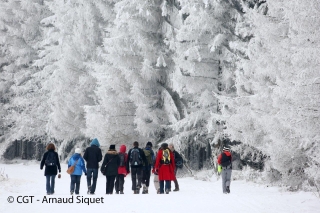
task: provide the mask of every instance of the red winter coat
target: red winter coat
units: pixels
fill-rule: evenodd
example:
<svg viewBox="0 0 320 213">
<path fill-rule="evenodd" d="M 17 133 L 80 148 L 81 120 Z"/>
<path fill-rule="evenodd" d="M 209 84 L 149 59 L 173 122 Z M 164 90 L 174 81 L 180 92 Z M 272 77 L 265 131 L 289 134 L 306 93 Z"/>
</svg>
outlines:
<svg viewBox="0 0 320 213">
<path fill-rule="evenodd" d="M 222 155 L 221 153 L 218 157 L 218 161 L 217 159 L 219 165 L 221 165 Z M 232 157 L 230 152 L 228 151 L 226 151 L 222 152 L 226 154 L 226 156 L 230 156 L 231 157 L 231 161 L 232 161 Z"/>
<path fill-rule="evenodd" d="M 159 180 L 159 181 L 166 180 L 175 180 L 175 176 L 174 172 L 175 168 L 174 156 L 172 152 L 170 150 L 170 157 L 171 161 L 169 165 L 161 164 L 162 154 L 163 150 L 161 148 L 158 153 L 156 159 L 155 165 L 155 169 L 158 170 Z"/>
<path fill-rule="evenodd" d="M 118 169 L 118 174 L 123 174 L 125 177 L 128 173 L 127 172 L 126 166 L 126 162 L 128 161 L 128 156 L 126 152 L 126 147 L 125 145 L 121 145 L 119 153 L 125 153 L 125 162 L 124 166 L 119 166 Z"/>
</svg>

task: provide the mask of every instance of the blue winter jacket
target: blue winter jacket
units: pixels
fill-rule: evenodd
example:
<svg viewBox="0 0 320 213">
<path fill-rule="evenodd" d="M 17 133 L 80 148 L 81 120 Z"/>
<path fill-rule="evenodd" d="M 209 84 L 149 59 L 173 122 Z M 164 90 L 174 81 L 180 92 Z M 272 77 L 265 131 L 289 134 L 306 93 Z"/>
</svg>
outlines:
<svg viewBox="0 0 320 213">
<path fill-rule="evenodd" d="M 71 174 L 74 175 L 82 175 L 82 170 L 85 173 L 87 173 L 85 166 L 85 164 L 84 160 L 81 156 L 80 154 L 76 153 L 69 159 L 68 164 L 68 168 L 73 165 L 74 165 L 74 163 L 78 160 L 77 164 L 75 165 L 75 169 L 73 173 Z"/>
</svg>

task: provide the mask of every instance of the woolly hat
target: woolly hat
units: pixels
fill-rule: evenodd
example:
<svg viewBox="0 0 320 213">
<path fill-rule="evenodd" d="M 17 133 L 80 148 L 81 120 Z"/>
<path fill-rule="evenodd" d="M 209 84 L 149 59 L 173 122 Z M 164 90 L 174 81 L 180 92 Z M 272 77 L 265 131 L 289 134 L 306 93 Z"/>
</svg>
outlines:
<svg viewBox="0 0 320 213">
<path fill-rule="evenodd" d="M 151 142 L 148 141 L 146 145 L 147 146 L 153 147 L 151 146 L 153 146 Z"/>
<path fill-rule="evenodd" d="M 229 151 L 231 150 L 227 147 L 225 147 L 224 146 L 223 151 Z"/>
<path fill-rule="evenodd" d="M 90 146 L 94 146 L 92 145 L 99 147 L 100 147 L 100 146 L 99 142 L 97 138 L 94 138 L 90 144 Z"/>
<path fill-rule="evenodd" d="M 162 143 L 161 146 L 162 149 L 164 149 L 168 148 L 168 144 L 166 143 Z"/>
<path fill-rule="evenodd" d="M 81 154 L 81 149 L 80 148 L 76 148 L 75 151 L 75 153 Z"/>
<path fill-rule="evenodd" d="M 115 145 L 110 145 L 109 150 L 115 150 Z"/>
</svg>

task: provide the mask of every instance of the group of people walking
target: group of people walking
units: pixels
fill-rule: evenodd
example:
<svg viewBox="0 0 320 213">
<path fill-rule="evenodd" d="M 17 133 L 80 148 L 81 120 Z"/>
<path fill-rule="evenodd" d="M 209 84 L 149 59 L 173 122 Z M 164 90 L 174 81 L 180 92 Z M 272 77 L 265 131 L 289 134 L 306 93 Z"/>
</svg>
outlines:
<svg viewBox="0 0 320 213">
<path fill-rule="evenodd" d="M 118 152 L 115 145 L 110 145 L 109 149 L 104 156 L 103 161 L 102 160 L 102 153 L 98 139 L 93 139 L 89 146 L 85 151 L 82 158 L 80 148 L 76 148 L 74 153 L 68 161 L 68 168 L 75 167 L 73 171 L 70 175 L 71 180 L 70 187 L 70 193 L 78 195 L 80 190 L 80 182 L 83 172 L 87 178 L 88 194 L 94 194 L 96 189 L 100 161 L 102 161 L 101 173 L 106 176 L 106 194 L 113 194 L 114 189 L 116 194 L 124 194 L 124 179 L 131 172 L 132 186 L 133 194 L 139 194 L 142 188 L 142 194 L 148 194 L 150 182 L 151 173 L 154 173 L 154 184 L 158 194 L 168 194 L 171 190 L 171 181 L 174 181 L 175 187 L 174 191 L 179 191 L 179 185 L 176 178 L 177 168 L 182 168 L 183 164 L 182 158 L 178 152 L 174 150 L 174 144 L 163 143 L 155 154 L 152 148 L 153 144 L 149 141 L 143 149 L 139 148 L 139 143 L 135 141 L 132 148 L 126 154 L 126 145 L 121 145 Z M 61 173 L 61 168 L 58 155 L 55 151 L 54 143 L 50 143 L 47 147 L 47 151 L 43 156 L 40 166 L 40 170 L 45 166 L 46 185 L 47 195 L 54 194 L 55 178 L 58 172 Z"/>
</svg>

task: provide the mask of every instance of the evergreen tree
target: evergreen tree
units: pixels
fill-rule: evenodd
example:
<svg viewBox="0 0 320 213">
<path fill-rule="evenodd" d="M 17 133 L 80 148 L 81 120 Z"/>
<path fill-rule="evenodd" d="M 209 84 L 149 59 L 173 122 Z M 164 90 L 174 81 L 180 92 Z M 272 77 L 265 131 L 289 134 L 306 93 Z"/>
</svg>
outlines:
<svg viewBox="0 0 320 213">
<path fill-rule="evenodd" d="M 59 140 L 68 140 L 80 137 L 84 135 L 85 127 L 86 123 L 84 106 L 94 105 L 95 95 L 94 96 L 95 79 L 91 74 L 92 70 L 90 62 L 97 60 L 97 47 L 102 44 L 102 34 L 103 30 L 99 26 L 102 14 L 97 7 L 101 5 L 103 1 L 64 1 L 62 0 L 49 3 L 53 15 L 41 21 L 47 28 L 48 37 L 42 42 L 46 46 L 41 54 L 42 58 L 38 61 L 37 66 L 42 66 L 44 75 L 47 76 L 44 83 L 44 87 L 49 95 L 50 114 L 47 129 L 48 134 Z"/>
<path fill-rule="evenodd" d="M 0 44 L 1 48 L 0 69 L 0 95 L 1 115 L 0 120 L 2 132 L 0 141 L 6 141 L 2 145 L 6 145 L 13 140 L 18 139 L 28 138 L 45 134 L 44 133 L 46 121 L 38 116 L 41 112 L 43 104 L 39 98 L 41 93 L 39 83 L 36 76 L 40 69 L 31 66 L 38 57 L 37 52 L 39 48 L 38 43 L 42 38 L 42 34 L 39 25 L 41 19 L 48 15 L 46 8 L 41 0 L 35 0 L 17 1 L 9 0 L 0 2 L 0 6 L 1 10 L 0 15 Z"/>
<path fill-rule="evenodd" d="M 240 15 L 233 4 L 227 1 L 195 1 L 180 1 L 181 11 L 183 22 L 176 31 L 175 52 L 174 60 L 176 67 L 172 76 L 172 82 L 173 88 L 179 95 L 182 101 L 185 105 L 186 113 L 185 117 L 175 124 L 175 129 L 185 149 L 190 146 L 194 149 L 198 150 L 202 147 L 206 147 L 207 143 L 204 140 L 211 139 L 220 133 L 220 125 L 216 123 L 216 115 L 220 113 L 219 102 L 216 96 L 219 95 L 231 96 L 235 93 L 233 79 L 234 65 L 237 53 L 230 43 L 236 39 L 234 32 L 235 26 L 237 19 Z M 197 152 L 192 156 L 187 156 L 191 158 L 196 158 Z"/>
<path fill-rule="evenodd" d="M 116 99 L 118 108 L 112 111 L 108 110 L 109 116 L 113 117 L 118 120 L 127 112 L 126 118 L 121 118 L 134 122 L 130 126 L 142 135 L 160 141 L 164 136 L 165 126 L 176 121 L 178 115 L 175 110 L 171 95 L 166 88 L 168 72 L 170 66 L 164 46 L 165 46 L 162 35 L 162 26 L 164 19 L 161 14 L 160 6 L 163 2 L 159 0 L 149 1 L 120 1 L 115 4 L 115 10 L 116 16 L 113 27 L 110 30 L 110 37 L 106 39 L 104 44 L 107 52 L 106 61 L 106 75 L 116 83 L 110 84 L 111 89 L 117 94 L 124 94 Z M 113 121 L 108 125 L 113 125 Z"/>
<path fill-rule="evenodd" d="M 319 149 L 318 143 L 319 115 L 317 108 L 319 104 L 319 95 L 313 91 L 318 87 L 319 69 L 315 56 L 319 50 L 317 43 L 318 38 L 313 36 L 318 30 L 319 23 L 317 1 L 311 1 L 307 8 L 303 6 L 303 2 L 298 0 L 288 3 L 284 1 L 270 1 L 252 9 L 247 9 L 246 14 L 247 28 L 238 28 L 239 35 L 251 34 L 255 36 L 249 42 L 246 53 L 249 58 L 241 60 L 241 65 L 236 73 L 237 98 L 221 100 L 224 102 L 223 116 L 226 120 L 226 132 L 234 138 L 256 147 L 270 157 L 266 173 L 272 182 L 277 177 L 270 175 L 272 170 L 277 170 L 285 183 L 294 189 L 298 188 L 305 179 L 305 172 L 311 167 L 313 171 L 317 166 Z"/>
</svg>

